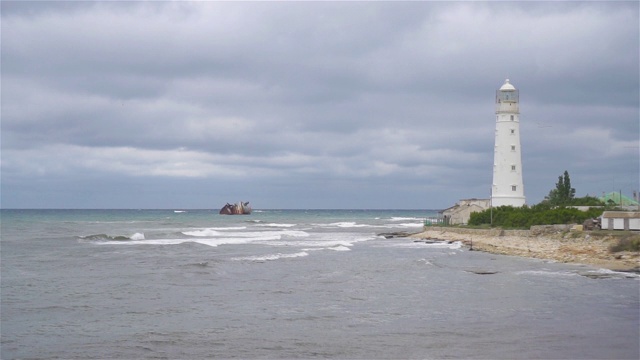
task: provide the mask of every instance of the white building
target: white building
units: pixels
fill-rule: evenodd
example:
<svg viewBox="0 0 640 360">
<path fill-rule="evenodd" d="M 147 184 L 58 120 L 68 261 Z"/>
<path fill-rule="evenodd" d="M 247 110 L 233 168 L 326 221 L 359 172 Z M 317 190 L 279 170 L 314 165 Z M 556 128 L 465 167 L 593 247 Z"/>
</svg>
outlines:
<svg viewBox="0 0 640 360">
<path fill-rule="evenodd" d="M 504 84 L 496 93 L 496 122 L 492 189 L 491 198 L 491 206 L 496 207 L 505 205 L 517 207 L 522 207 L 525 203 L 521 154 L 519 112 L 519 92 L 507 79 Z"/>
<path fill-rule="evenodd" d="M 490 205 L 490 199 L 465 199 L 461 200 L 455 205 L 442 211 L 443 219 L 443 223 L 446 225 L 467 225 L 471 215 L 471 213 L 478 212 L 488 209 Z"/>
<path fill-rule="evenodd" d="M 606 230 L 640 230 L 640 212 L 607 211 L 605 211 L 601 217 L 601 229 Z"/>
</svg>

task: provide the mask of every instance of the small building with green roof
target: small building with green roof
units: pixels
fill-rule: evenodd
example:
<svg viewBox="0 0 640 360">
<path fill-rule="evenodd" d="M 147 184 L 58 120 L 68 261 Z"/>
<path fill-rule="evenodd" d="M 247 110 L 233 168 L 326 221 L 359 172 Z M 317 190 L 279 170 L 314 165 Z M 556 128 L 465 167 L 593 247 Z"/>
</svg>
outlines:
<svg viewBox="0 0 640 360">
<path fill-rule="evenodd" d="M 640 204 L 639 202 L 624 195 L 619 192 L 612 192 L 605 194 L 599 198 L 603 202 L 608 205 L 627 206 L 639 206 Z"/>
</svg>

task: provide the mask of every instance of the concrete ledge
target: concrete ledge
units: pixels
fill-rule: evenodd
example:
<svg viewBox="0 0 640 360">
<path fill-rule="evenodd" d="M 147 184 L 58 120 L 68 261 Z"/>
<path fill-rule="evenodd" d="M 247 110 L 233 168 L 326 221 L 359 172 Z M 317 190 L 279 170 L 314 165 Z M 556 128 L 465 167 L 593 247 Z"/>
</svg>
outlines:
<svg viewBox="0 0 640 360">
<path fill-rule="evenodd" d="M 479 235 L 496 237 L 507 236 L 530 237 L 547 234 L 557 234 L 570 231 L 574 225 L 546 225 L 532 226 L 530 230 L 505 230 L 497 228 L 491 229 L 477 229 L 454 227 L 426 226 L 422 229 L 425 231 L 433 231 L 446 232 L 460 234 Z"/>
<path fill-rule="evenodd" d="M 478 235 L 495 237 L 506 236 L 522 236 L 526 237 L 531 236 L 530 230 L 505 230 L 497 228 L 491 229 L 473 229 L 469 228 L 449 227 L 429 226 L 425 226 L 423 230 L 428 231 L 437 231 L 445 233 L 447 232 L 450 233 L 470 235 Z"/>
</svg>

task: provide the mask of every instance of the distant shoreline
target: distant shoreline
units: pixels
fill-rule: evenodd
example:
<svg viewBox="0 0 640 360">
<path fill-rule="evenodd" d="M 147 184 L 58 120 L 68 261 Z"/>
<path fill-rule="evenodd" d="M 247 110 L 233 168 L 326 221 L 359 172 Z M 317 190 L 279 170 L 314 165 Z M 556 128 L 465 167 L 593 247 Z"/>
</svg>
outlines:
<svg viewBox="0 0 640 360">
<path fill-rule="evenodd" d="M 497 254 L 544 259 L 566 263 L 583 264 L 608 269 L 614 271 L 623 271 L 640 273 L 640 253 L 626 251 L 614 253 L 609 252 L 610 246 L 618 242 L 620 236 L 603 235 L 587 232 L 564 231 L 551 229 L 546 231 L 504 231 L 497 229 L 477 229 L 438 227 L 425 227 L 424 231 L 410 235 L 411 238 L 444 240 L 449 241 L 460 241 L 474 250 Z M 634 234 L 630 236 L 640 236 L 640 234 Z"/>
</svg>

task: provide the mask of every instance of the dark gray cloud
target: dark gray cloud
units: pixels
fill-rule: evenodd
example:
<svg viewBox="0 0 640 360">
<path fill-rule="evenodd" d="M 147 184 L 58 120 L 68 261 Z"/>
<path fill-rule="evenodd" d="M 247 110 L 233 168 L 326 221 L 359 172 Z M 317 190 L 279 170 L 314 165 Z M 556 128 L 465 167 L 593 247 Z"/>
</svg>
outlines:
<svg viewBox="0 0 640 360">
<path fill-rule="evenodd" d="M 209 207 L 239 198 L 252 200 L 256 207 L 446 208 L 462 197 L 488 197 L 491 180 L 495 91 L 507 77 L 520 89 L 525 192 L 530 203 L 541 201 L 564 170 L 568 170 L 579 195 L 621 190 L 628 194 L 639 188 L 639 38 L 638 3 L 628 2 L 489 2 L 291 2 L 24 2 L 2 1 L 2 207 Z"/>
</svg>

